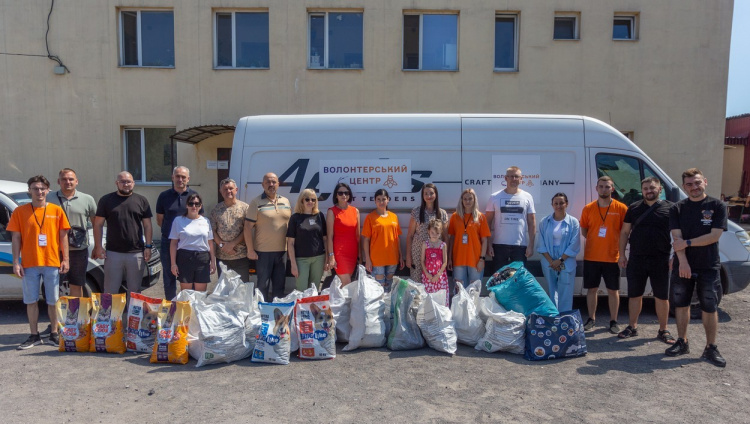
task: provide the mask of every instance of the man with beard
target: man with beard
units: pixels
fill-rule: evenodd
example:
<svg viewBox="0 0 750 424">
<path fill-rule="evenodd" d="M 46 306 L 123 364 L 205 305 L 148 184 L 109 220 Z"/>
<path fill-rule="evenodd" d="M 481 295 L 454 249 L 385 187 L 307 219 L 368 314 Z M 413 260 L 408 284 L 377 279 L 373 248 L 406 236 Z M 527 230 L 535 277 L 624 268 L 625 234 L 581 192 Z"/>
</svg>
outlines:
<svg viewBox="0 0 750 424">
<path fill-rule="evenodd" d="M 626 270 L 628 285 L 628 295 L 629 325 L 617 335 L 620 339 L 638 336 L 638 318 L 642 308 L 642 300 L 647 280 L 650 281 L 655 300 L 655 307 L 659 325 L 657 338 L 668 344 L 674 344 L 674 339 L 667 329 L 669 306 L 668 296 L 669 292 L 669 260 L 671 249 L 671 242 L 669 228 L 669 212 L 672 202 L 658 199 L 662 189 L 660 181 L 657 177 L 646 177 L 641 183 L 643 199 L 630 205 L 624 219 L 619 242 L 619 265 Z M 629 242 L 630 246 L 629 258 L 624 253 Z"/>
<path fill-rule="evenodd" d="M 143 196 L 133 192 L 134 182 L 132 175 L 128 172 L 123 171 L 117 175 L 116 181 L 117 191 L 105 195 L 99 200 L 94 225 L 94 233 L 95 247 L 92 253 L 92 259 L 105 259 L 104 270 L 105 276 L 104 289 L 106 293 L 114 294 L 118 293 L 125 272 L 128 293 L 140 291 L 141 284 L 145 267 L 150 258 L 152 245 L 152 213 L 147 199 Z M 107 225 L 106 252 L 102 244 L 103 227 L 106 220 Z"/>
<path fill-rule="evenodd" d="M 614 189 L 614 181 L 608 176 L 603 176 L 598 179 L 596 188 L 598 199 L 586 205 L 583 209 L 580 221 L 581 233 L 586 240 L 584 254 L 583 286 L 587 291 L 587 304 L 589 317 L 583 328 L 588 331 L 595 327 L 598 296 L 598 290 L 602 277 L 607 289 L 610 314 L 610 332 L 617 335 L 620 331 L 617 321 L 617 317 L 619 306 L 619 298 L 620 272 L 618 264 L 619 254 L 619 240 L 624 218 L 627 211 L 626 205 L 612 198 L 612 193 Z"/>
<path fill-rule="evenodd" d="M 679 356 L 690 352 L 687 335 L 690 302 L 696 285 L 702 314 L 702 320 L 706 336 L 706 345 L 702 357 L 718 367 L 726 367 L 726 361 L 719 352 L 716 345 L 716 338 L 718 327 L 718 291 L 722 289 L 720 279 L 720 262 L 718 242 L 723 232 L 727 230 L 727 214 L 726 205 L 719 200 L 708 196 L 705 192 L 707 182 L 701 171 L 696 168 L 691 168 L 682 173 L 683 188 L 689 197 L 674 204 L 670 210 L 670 218 L 669 225 L 672 232 L 675 257 L 672 269 L 670 299 L 675 307 L 678 335 L 677 342 L 665 351 L 666 356 Z"/>
</svg>

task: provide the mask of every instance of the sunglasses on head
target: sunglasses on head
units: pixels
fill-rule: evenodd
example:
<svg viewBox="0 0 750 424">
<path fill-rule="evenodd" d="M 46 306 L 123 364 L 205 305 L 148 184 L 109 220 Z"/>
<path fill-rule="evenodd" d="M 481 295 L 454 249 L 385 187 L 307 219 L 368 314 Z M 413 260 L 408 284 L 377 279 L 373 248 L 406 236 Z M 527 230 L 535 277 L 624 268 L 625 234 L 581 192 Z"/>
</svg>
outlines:
<svg viewBox="0 0 750 424">
<path fill-rule="evenodd" d="M 197 207 L 201 206 L 201 203 L 199 202 L 188 202 L 187 205 L 193 207 Z"/>
<path fill-rule="evenodd" d="M 309 202 L 313 203 L 316 202 L 317 199 L 313 198 L 305 198 L 304 200 L 305 202 Z"/>
</svg>

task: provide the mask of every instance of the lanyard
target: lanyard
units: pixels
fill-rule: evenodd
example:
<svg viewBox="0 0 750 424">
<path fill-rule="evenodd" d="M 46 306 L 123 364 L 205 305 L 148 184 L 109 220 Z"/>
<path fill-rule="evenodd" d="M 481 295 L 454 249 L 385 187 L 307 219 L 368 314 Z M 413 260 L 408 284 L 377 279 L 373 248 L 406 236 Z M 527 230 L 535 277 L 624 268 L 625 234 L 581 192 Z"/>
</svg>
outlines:
<svg viewBox="0 0 750 424">
<path fill-rule="evenodd" d="M 469 221 L 468 219 L 467 221 L 465 216 L 463 222 L 464 224 L 464 233 L 467 233 L 468 226 L 471 221 L 473 217 L 473 215 L 472 214 L 468 214 L 469 216 Z"/>
<path fill-rule="evenodd" d="M 599 206 L 597 201 L 597 210 L 602 220 L 602 225 L 604 225 L 606 220 L 607 215 L 612 203 L 612 199 L 606 210 L 604 216 L 601 215 L 600 207 Z"/>
<path fill-rule="evenodd" d="M 35 211 L 32 205 L 32 212 L 36 222 L 38 224 L 40 231 L 41 234 L 42 232 L 42 228 L 46 218 L 46 212 L 47 204 L 45 203 L 44 211 L 43 214 L 44 214 L 43 217 L 41 224 L 40 224 L 35 212 Z"/>
</svg>

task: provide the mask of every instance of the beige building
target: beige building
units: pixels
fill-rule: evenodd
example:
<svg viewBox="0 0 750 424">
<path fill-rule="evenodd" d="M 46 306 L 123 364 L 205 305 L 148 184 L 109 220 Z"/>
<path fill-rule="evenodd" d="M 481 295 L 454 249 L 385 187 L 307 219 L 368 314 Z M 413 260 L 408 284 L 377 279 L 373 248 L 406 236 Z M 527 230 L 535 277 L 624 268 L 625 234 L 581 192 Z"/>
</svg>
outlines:
<svg viewBox="0 0 750 424">
<path fill-rule="evenodd" d="M 139 182 L 137 189 L 154 203 L 159 192 L 167 188 L 172 160 L 169 136 L 195 126 L 227 125 L 230 131 L 195 143 L 176 143 L 176 162 L 192 169 L 192 186 L 213 203 L 221 170 L 211 169 L 232 142 L 231 128 L 241 116 L 264 114 L 433 112 L 543 113 L 580 114 L 598 118 L 629 134 L 676 181 L 684 168 L 699 165 L 712 183 L 709 187 L 717 197 L 720 189 L 729 48 L 733 5 L 732 0 L 617 0 L 395 0 L 391 1 L 215 0 L 81 0 L 55 3 L 50 18 L 49 53 L 57 55 L 70 72 L 55 74 L 56 63 L 46 58 L 45 36 L 50 0 L 0 0 L 0 179 L 24 181 L 38 172 L 52 177 L 62 166 L 77 169 L 82 190 L 98 196 L 114 189 L 115 173 L 129 168 Z"/>
</svg>

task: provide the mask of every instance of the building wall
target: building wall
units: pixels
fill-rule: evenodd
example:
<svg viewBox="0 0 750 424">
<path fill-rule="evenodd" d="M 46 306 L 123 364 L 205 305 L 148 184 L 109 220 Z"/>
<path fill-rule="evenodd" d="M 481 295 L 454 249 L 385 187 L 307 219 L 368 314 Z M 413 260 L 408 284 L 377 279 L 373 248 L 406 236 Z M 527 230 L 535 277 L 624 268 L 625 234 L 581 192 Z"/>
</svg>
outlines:
<svg viewBox="0 0 750 424">
<path fill-rule="evenodd" d="M 727 197 L 737 196 L 742 184 L 743 168 L 745 152 L 746 147 L 741 145 L 736 146 L 725 146 L 724 152 L 723 171 L 722 175 L 721 192 Z M 743 193 L 742 197 L 748 194 Z M 709 181 L 709 186 L 713 184 Z"/>
<path fill-rule="evenodd" d="M 81 0 L 55 3 L 49 40 L 52 53 L 60 56 L 72 72 L 62 76 L 52 74 L 54 62 L 42 57 L 0 55 L 0 179 L 23 180 L 36 173 L 51 175 L 64 166 L 78 170 L 82 190 L 98 196 L 114 189 L 114 175 L 123 168 L 123 126 L 170 126 L 178 130 L 205 124 L 235 124 L 241 116 L 263 114 L 436 112 L 539 113 L 581 114 L 598 118 L 623 131 L 633 131 L 635 141 L 676 181 L 683 169 L 699 164 L 710 181 L 721 182 L 724 122 L 733 1 L 667 0 L 657 2 L 646 0 L 391 0 L 383 2 L 316 0 L 179 0 Z M 268 8 L 270 24 L 270 70 L 213 70 L 213 13 L 217 8 Z M 406 72 L 401 70 L 403 10 L 459 11 L 459 72 Z M 329 7 L 364 10 L 364 70 L 307 70 L 307 12 Z M 165 7 L 175 10 L 175 69 L 119 68 L 118 9 L 122 7 Z M 43 54 L 49 0 L 0 0 L 0 52 Z M 494 72 L 494 13 L 506 11 L 519 12 L 519 72 Z M 192 183 L 203 188 L 215 183 L 215 171 L 205 171 L 205 159 L 215 159 L 215 147 L 229 145 L 227 137 L 217 141 L 178 146 L 178 162 L 193 169 Z M 580 11 L 580 41 L 556 41 L 552 38 L 554 11 Z M 615 11 L 639 13 L 638 41 L 612 41 L 612 22 Z M 153 201 L 165 186 L 136 187 Z M 721 184 L 711 184 L 708 190 L 718 196 Z"/>
</svg>

